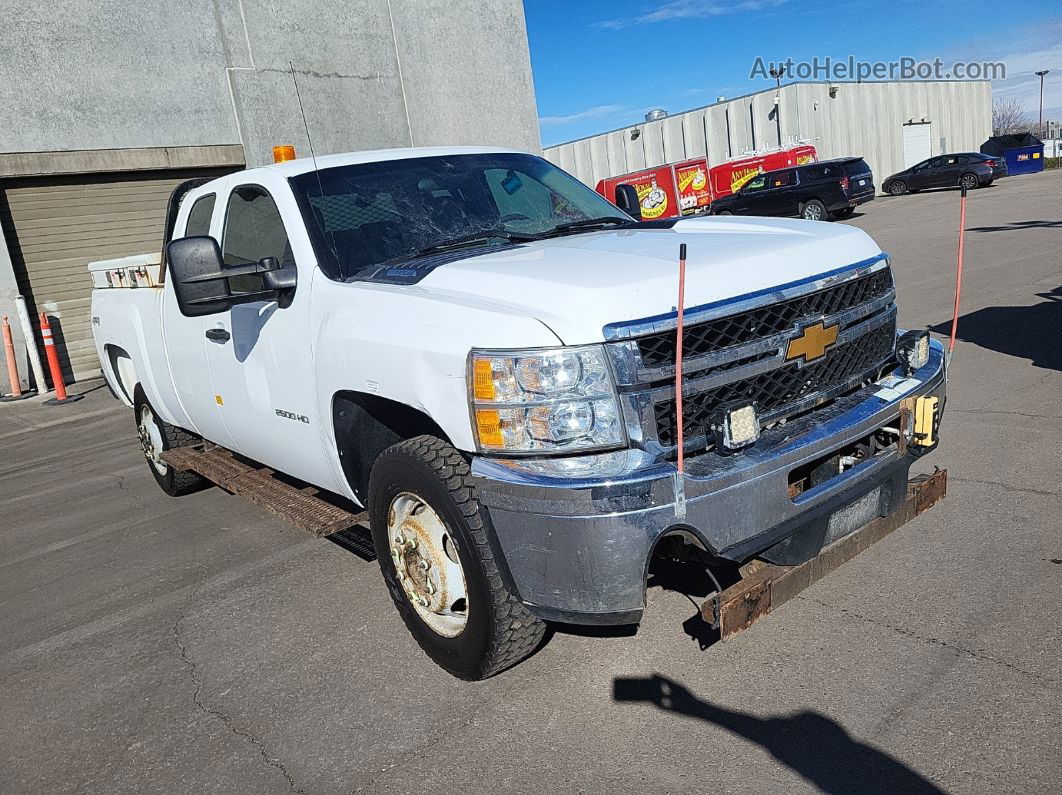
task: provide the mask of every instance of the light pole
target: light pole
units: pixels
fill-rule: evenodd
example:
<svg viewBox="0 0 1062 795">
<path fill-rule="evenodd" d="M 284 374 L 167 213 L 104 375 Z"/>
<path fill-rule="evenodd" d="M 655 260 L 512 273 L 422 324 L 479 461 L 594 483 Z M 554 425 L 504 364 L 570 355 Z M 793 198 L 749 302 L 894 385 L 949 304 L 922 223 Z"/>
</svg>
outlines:
<svg viewBox="0 0 1062 795">
<path fill-rule="evenodd" d="M 774 99 L 774 110 L 778 143 L 780 149 L 782 146 L 782 134 L 780 118 L 780 97 L 781 79 L 784 73 L 784 67 L 780 68 L 772 67 L 769 71 L 770 76 L 776 78 L 776 93 Z"/>
<path fill-rule="evenodd" d="M 1040 93 L 1039 114 L 1038 137 L 1044 137 L 1043 120 L 1043 97 L 1044 77 L 1051 70 L 1043 70 L 1035 72 L 1035 74 L 1040 77 Z"/>
</svg>

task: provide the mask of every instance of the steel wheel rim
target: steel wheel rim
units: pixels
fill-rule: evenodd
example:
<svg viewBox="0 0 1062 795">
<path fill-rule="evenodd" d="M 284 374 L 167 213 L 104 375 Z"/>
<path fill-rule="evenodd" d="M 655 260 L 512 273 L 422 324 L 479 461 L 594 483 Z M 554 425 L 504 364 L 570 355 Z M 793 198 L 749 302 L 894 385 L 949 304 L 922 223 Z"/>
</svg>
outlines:
<svg viewBox="0 0 1062 795">
<path fill-rule="evenodd" d="M 455 542 L 444 522 L 425 500 L 410 492 L 402 492 L 393 499 L 389 507 L 387 535 L 392 560 L 398 580 L 407 599 L 430 630 L 444 637 L 455 637 L 464 630 L 468 619 L 468 601 L 466 580 Z"/>
<path fill-rule="evenodd" d="M 804 213 L 805 219 L 815 221 L 820 220 L 822 214 L 820 208 L 816 205 L 810 205 L 805 208 Z"/>
<path fill-rule="evenodd" d="M 164 449 L 161 432 L 150 408 L 146 405 L 141 407 L 138 422 L 138 434 L 144 455 L 147 460 L 160 475 L 166 475 L 168 466 L 161 460 L 161 453 Z"/>
</svg>

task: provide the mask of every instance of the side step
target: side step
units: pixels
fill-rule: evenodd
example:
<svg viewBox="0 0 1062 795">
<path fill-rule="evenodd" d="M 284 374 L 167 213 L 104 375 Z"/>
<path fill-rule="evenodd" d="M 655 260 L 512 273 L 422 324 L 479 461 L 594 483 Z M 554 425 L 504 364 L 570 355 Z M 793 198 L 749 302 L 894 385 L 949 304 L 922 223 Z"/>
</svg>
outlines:
<svg viewBox="0 0 1062 795">
<path fill-rule="evenodd" d="M 748 576 L 705 601 L 701 609 L 703 619 L 720 632 L 720 639 L 724 640 L 749 627 L 757 620 L 770 612 L 924 511 L 946 496 L 947 470 L 937 470 L 934 474 L 915 477 L 908 482 L 907 498 L 898 510 L 891 514 L 877 519 L 828 546 L 817 556 L 797 566 L 782 566 L 766 564 L 752 571 Z"/>
<path fill-rule="evenodd" d="M 337 533 L 367 519 L 366 511 L 356 514 L 334 505 L 316 496 L 318 491 L 311 487 L 300 489 L 278 479 L 270 469 L 253 467 L 237 459 L 231 451 L 220 447 L 205 448 L 187 447 L 164 451 L 160 457 L 169 465 L 180 471 L 194 471 L 227 491 L 261 505 L 293 525 L 318 537 L 322 537 Z"/>
</svg>

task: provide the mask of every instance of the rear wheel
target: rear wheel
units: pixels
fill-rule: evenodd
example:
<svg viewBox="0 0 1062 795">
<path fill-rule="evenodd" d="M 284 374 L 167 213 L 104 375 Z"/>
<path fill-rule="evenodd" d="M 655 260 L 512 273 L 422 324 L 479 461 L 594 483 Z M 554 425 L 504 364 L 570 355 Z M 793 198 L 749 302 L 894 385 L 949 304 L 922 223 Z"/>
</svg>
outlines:
<svg viewBox="0 0 1062 795">
<path fill-rule="evenodd" d="M 161 453 L 170 449 L 201 444 L 202 438 L 162 421 L 155 413 L 139 384 L 134 391 L 134 411 L 139 439 L 149 470 L 161 489 L 170 496 L 181 496 L 207 487 L 211 483 L 193 472 L 175 470 L 161 459 Z"/>
<path fill-rule="evenodd" d="M 905 182 L 901 180 L 895 180 L 889 184 L 888 191 L 891 195 L 896 196 L 902 195 L 908 191 L 907 186 Z"/>
<path fill-rule="evenodd" d="M 968 190 L 976 189 L 979 185 L 979 181 L 977 175 L 970 173 L 966 173 L 960 179 L 960 187 L 964 187 Z"/>
<path fill-rule="evenodd" d="M 370 521 L 379 564 L 394 603 L 412 636 L 433 661 L 456 677 L 469 680 L 485 679 L 519 662 L 535 650 L 543 638 L 545 627 L 505 586 L 488 538 L 488 517 L 477 500 L 466 459 L 446 441 L 425 434 L 399 443 L 382 452 L 372 468 L 368 497 Z"/>
<path fill-rule="evenodd" d="M 806 220 L 817 221 L 825 220 L 828 214 L 825 205 L 819 200 L 813 199 L 804 203 L 800 209 L 800 216 Z"/>
</svg>

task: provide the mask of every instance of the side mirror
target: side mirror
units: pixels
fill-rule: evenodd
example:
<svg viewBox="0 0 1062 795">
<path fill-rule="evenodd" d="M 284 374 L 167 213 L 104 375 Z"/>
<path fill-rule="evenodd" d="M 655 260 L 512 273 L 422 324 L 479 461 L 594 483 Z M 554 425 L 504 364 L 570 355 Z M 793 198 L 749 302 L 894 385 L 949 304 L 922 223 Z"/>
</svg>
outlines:
<svg viewBox="0 0 1062 795">
<path fill-rule="evenodd" d="M 172 241 L 167 246 L 166 259 L 177 303 L 182 314 L 189 317 L 208 315 L 227 310 L 232 306 L 231 293 L 221 253 L 216 240 L 210 236 L 183 237 Z"/>
<path fill-rule="evenodd" d="M 216 239 L 206 236 L 180 238 L 170 242 L 167 247 L 167 261 L 178 306 L 183 315 L 193 317 L 213 314 L 227 310 L 234 305 L 265 300 L 277 300 L 283 307 L 289 304 L 297 282 L 297 269 L 293 266 L 282 267 L 276 257 L 267 257 L 257 262 L 244 265 L 230 266 L 225 264 Z M 264 290 L 252 292 L 233 292 L 230 277 L 260 275 Z"/>
<path fill-rule="evenodd" d="M 615 205 L 638 221 L 642 221 L 641 207 L 636 188 L 629 184 L 625 183 L 616 186 L 615 193 Z"/>
</svg>

